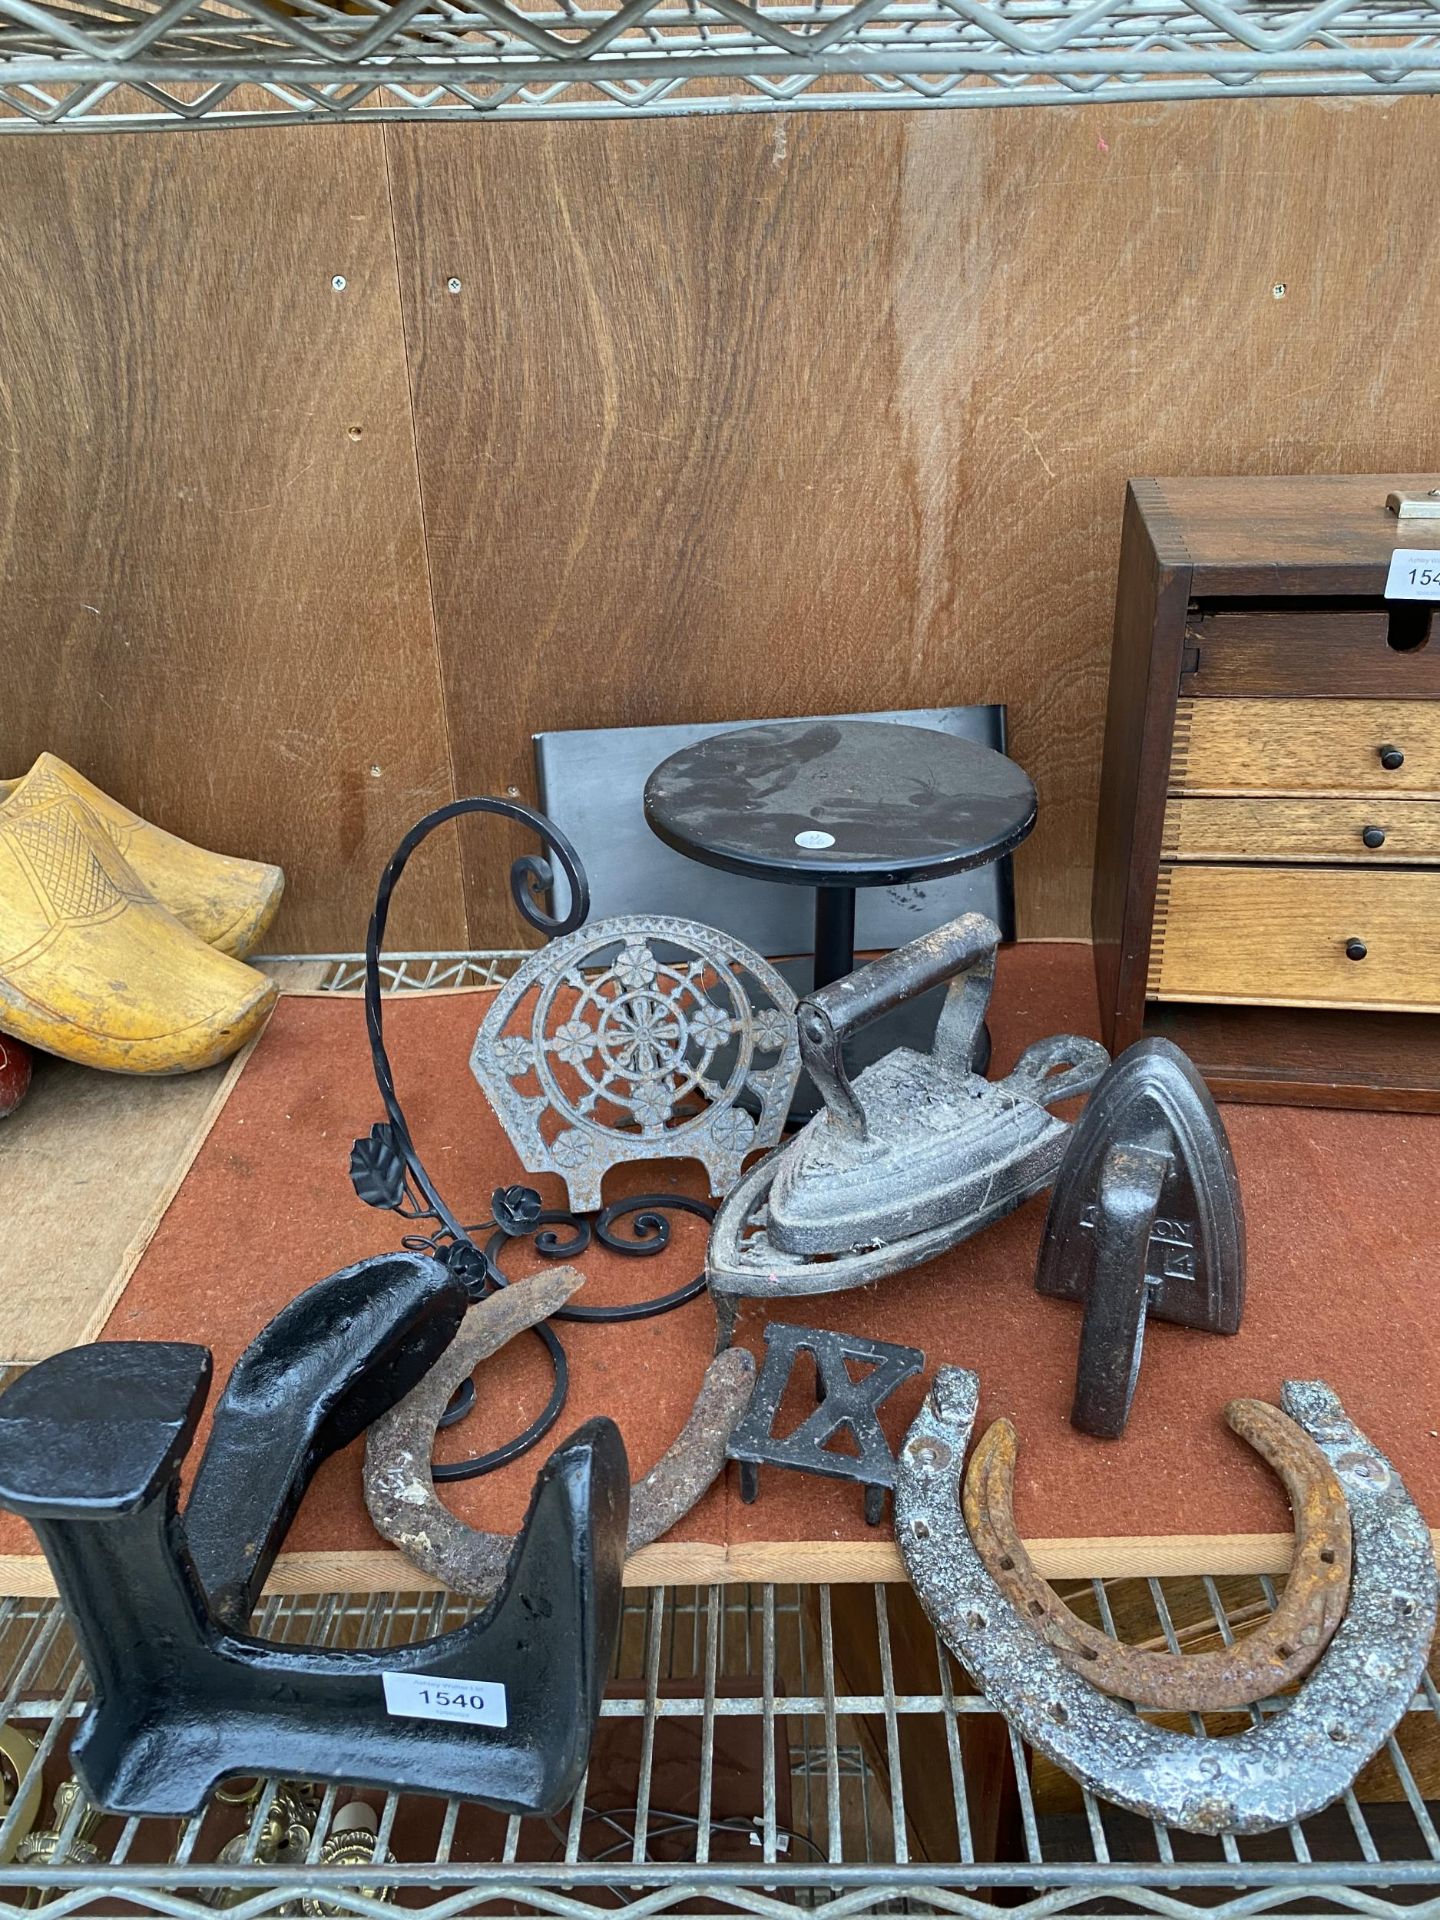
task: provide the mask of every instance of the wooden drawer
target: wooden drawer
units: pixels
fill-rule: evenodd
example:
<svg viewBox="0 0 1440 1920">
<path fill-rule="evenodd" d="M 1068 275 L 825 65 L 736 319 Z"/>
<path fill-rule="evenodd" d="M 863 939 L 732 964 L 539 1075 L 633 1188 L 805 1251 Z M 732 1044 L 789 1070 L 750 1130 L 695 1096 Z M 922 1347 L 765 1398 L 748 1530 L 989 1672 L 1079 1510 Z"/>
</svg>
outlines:
<svg viewBox="0 0 1440 1920">
<path fill-rule="evenodd" d="M 1151 999 L 1402 1010 L 1440 1011 L 1440 873 L 1176 865 L 1162 868 L 1157 891 L 1147 990 Z M 1347 941 L 1360 940 L 1367 950 L 1361 960 L 1347 958 Z"/>
<path fill-rule="evenodd" d="M 1389 797 L 1201 797 L 1171 795 L 1166 806 L 1162 854 L 1166 860 L 1359 862 L 1373 865 L 1440 863 L 1440 801 Z M 1365 845 L 1366 831 L 1385 835 L 1379 847 Z"/>
<path fill-rule="evenodd" d="M 1406 793 L 1440 797 L 1440 703 L 1372 700 L 1182 699 L 1177 704 L 1169 783 L 1171 793 Z M 1380 757 L 1389 748 L 1403 755 L 1401 766 L 1388 770 Z"/>
<path fill-rule="evenodd" d="M 1233 697 L 1284 695 L 1440 700 L 1440 622 L 1429 605 L 1416 602 L 1339 606 L 1298 599 L 1272 606 L 1221 605 L 1197 610 L 1186 622 L 1187 667 L 1180 686 L 1182 694 Z"/>
</svg>

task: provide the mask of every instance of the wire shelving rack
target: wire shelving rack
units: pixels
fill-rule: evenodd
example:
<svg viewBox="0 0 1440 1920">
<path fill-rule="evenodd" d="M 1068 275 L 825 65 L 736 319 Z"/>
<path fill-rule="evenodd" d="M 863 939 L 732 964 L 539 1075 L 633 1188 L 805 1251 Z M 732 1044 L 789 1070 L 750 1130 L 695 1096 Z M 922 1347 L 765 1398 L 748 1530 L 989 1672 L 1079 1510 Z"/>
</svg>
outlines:
<svg viewBox="0 0 1440 1920">
<path fill-rule="evenodd" d="M 370 120 L 563 119 L 818 109 L 962 107 L 1254 96 L 1433 92 L 1440 84 L 1440 0 L 207 0 L 0 0 L 0 132 Z"/>
<path fill-rule="evenodd" d="M 326 1789 L 303 1859 L 256 1860 L 262 1813 L 216 1802 L 190 1821 L 106 1818 L 91 1838 L 101 1857 L 87 1863 L 0 1866 L 0 1920 L 43 1904 L 51 1915 L 132 1913 L 190 1920 L 227 1905 L 244 1920 L 278 1912 L 388 1920 L 399 1905 L 439 1919 L 482 1913 L 533 1914 L 551 1920 L 719 1913 L 779 1920 L 798 1906 L 837 1920 L 887 1912 L 993 1920 L 998 1908 L 1023 1920 L 1066 1914 L 1362 1914 L 1380 1920 L 1440 1913 L 1440 1835 L 1418 1779 L 1436 1768 L 1440 1697 L 1428 1680 L 1397 1735 L 1343 1803 L 1278 1836 L 1200 1841 L 1124 1816 L 1056 1776 L 1048 1780 L 939 1644 L 898 1683 L 890 1622 L 904 1588 L 868 1588 L 865 1660 L 881 1678 L 874 1693 L 847 1692 L 842 1662 L 856 1653 L 852 1588 L 844 1644 L 832 1623 L 832 1588 L 718 1587 L 649 1589 L 628 1594 L 620 1650 L 589 1775 L 569 1807 L 550 1820 L 506 1818 L 450 1801 L 372 1792 L 381 1857 L 363 1866 L 322 1866 L 321 1849 L 345 1790 Z M 0 1601 L 0 1714 L 36 1740 L 48 1780 L 65 1773 L 63 1744 L 85 1701 L 84 1675 L 55 1602 Z M 393 1644 L 457 1625 L 467 1609 L 446 1594 L 274 1597 L 256 1622 L 268 1636 L 319 1644 Z M 1113 1617 L 1127 1588 L 1147 1593 L 1154 1637 L 1177 1647 L 1243 1627 L 1275 1602 L 1269 1581 L 1087 1582 L 1096 1618 Z M 977 1784 L 965 1762 L 967 1729 L 985 1723 L 1009 1736 L 1013 1845 L 979 1845 Z M 917 1843 L 907 1799 L 921 1783 L 916 1735 L 929 1732 L 928 1753 L 947 1753 L 949 1819 Z M 60 1832 L 62 1856 L 86 1811 L 77 1801 Z M 0 1823 L 0 1858 L 5 1856 L 13 1813 Z"/>
</svg>

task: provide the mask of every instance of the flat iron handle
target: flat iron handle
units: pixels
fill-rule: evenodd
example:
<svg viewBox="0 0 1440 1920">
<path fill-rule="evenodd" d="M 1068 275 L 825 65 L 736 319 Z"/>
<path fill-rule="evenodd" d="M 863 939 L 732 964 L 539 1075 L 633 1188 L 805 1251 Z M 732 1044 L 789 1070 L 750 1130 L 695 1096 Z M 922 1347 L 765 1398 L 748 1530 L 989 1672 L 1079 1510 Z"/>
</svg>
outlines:
<svg viewBox="0 0 1440 1920">
<path fill-rule="evenodd" d="M 799 1008 L 802 1050 L 807 1030 L 806 1013 L 818 1014 L 815 1030 L 842 1042 L 881 1015 L 993 954 L 1002 939 L 998 927 L 982 913 L 968 913 L 874 960 L 802 999 Z"/>
<path fill-rule="evenodd" d="M 1034 1043 L 1022 1053 L 1004 1084 L 1033 1100 L 1046 1108 L 1062 1100 L 1092 1093 L 1111 1064 L 1109 1052 L 1097 1042 L 1080 1036 L 1061 1034 Z"/>
<path fill-rule="evenodd" d="M 797 1021 L 803 1064 L 824 1100 L 832 1124 L 855 1136 L 864 1137 L 865 1119 L 843 1065 L 843 1042 L 879 1016 L 932 987 L 992 958 L 1001 938 L 998 927 L 982 913 L 968 913 L 880 957 L 800 1000 Z M 982 1012 L 988 989 L 988 974 L 979 1003 Z M 963 1068 L 970 1063 L 967 1046 Z"/>
</svg>

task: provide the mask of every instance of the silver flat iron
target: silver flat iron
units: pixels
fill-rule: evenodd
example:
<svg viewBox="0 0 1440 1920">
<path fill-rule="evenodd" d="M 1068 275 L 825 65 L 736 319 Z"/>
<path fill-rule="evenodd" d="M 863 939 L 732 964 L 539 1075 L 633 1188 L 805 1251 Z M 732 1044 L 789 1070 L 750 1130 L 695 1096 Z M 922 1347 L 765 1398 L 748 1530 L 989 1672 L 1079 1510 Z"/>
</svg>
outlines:
<svg viewBox="0 0 1440 1920">
<path fill-rule="evenodd" d="M 972 912 L 882 957 L 800 1001 L 797 1015 L 802 1061 L 825 1104 L 796 1136 L 750 1169 L 722 1203 L 713 1226 L 708 1257 L 710 1285 L 725 1329 L 732 1326 L 739 1299 L 800 1296 L 848 1289 L 921 1264 L 969 1237 L 1051 1185 L 1072 1129 L 1047 1108 L 1094 1088 L 1110 1061 L 1100 1044 L 1075 1035 L 1051 1036 L 1026 1050 L 1009 1076 L 993 1083 L 971 1069 L 992 989 L 999 928 Z M 845 1041 L 878 1016 L 944 981 L 950 982 L 929 1054 L 899 1046 L 850 1080 L 842 1058 Z"/>
</svg>

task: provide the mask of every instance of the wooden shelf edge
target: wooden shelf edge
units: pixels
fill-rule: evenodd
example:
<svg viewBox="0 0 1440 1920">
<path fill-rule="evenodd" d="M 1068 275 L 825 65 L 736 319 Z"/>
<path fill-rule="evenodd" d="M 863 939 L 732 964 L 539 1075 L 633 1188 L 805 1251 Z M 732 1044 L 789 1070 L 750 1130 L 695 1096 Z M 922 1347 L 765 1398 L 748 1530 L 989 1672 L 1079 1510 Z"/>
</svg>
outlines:
<svg viewBox="0 0 1440 1920">
<path fill-rule="evenodd" d="M 870 1541 L 758 1542 L 726 1546 L 709 1543 L 658 1543 L 632 1556 L 624 1569 L 626 1586 L 788 1584 L 904 1582 L 906 1575 L 893 1538 Z M 1028 1543 L 1033 1560 L 1044 1578 L 1059 1579 L 1245 1574 L 1284 1575 L 1289 1565 L 1293 1539 L 1287 1534 L 1195 1535 L 1037 1539 Z M 281 1555 L 266 1585 L 265 1594 L 296 1596 L 332 1592 L 440 1591 L 439 1584 L 391 1549 Z M 56 1591 L 46 1562 L 38 1555 L 0 1555 L 0 1595 L 24 1599 L 53 1597 Z M 1431 1535 L 1440 1562 L 1440 1530 Z"/>
<path fill-rule="evenodd" d="M 1292 1008 L 1261 1004 L 1149 1000 L 1145 1002 L 1142 1032 L 1171 1039 L 1190 1055 L 1217 1099 L 1375 1111 L 1440 1112 L 1440 1021 L 1434 1013 L 1317 1007 Z"/>
</svg>

